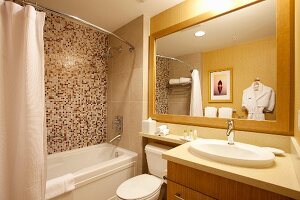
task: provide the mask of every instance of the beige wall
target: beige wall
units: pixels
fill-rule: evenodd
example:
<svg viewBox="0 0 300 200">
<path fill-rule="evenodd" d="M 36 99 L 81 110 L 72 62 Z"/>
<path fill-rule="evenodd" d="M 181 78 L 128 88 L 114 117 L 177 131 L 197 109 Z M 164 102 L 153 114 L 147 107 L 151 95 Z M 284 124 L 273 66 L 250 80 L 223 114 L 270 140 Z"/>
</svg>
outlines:
<svg viewBox="0 0 300 200">
<path fill-rule="evenodd" d="M 249 87 L 253 82 L 256 77 L 259 77 L 262 83 L 274 89 L 276 94 L 276 41 L 275 37 L 271 37 L 263 39 L 249 42 L 209 52 L 203 53 L 202 56 L 203 71 L 202 75 L 203 95 L 203 107 L 209 106 L 220 107 L 233 107 L 236 111 L 234 117 L 239 117 L 246 118 L 246 113 L 242 109 L 242 98 L 243 90 Z M 233 68 L 233 103 L 208 103 L 209 95 L 209 72 L 228 68 Z M 276 119 L 275 111 L 272 113 L 266 113 L 266 119 L 272 120 Z"/>
<path fill-rule="evenodd" d="M 121 140 L 114 143 L 120 146 L 138 153 L 138 173 L 142 173 L 142 160 L 143 154 L 142 139 L 139 135 L 141 128 L 141 122 L 146 113 L 142 110 L 145 109 L 145 95 L 143 91 L 144 87 L 144 83 L 143 79 L 148 73 L 144 70 L 148 68 L 145 59 L 148 58 L 144 55 L 145 49 L 144 44 L 145 36 L 144 32 L 148 27 L 144 27 L 145 19 L 142 15 L 116 31 L 115 33 L 127 40 L 134 45 L 135 49 L 133 53 L 127 52 L 128 46 L 112 37 L 110 46 L 116 47 L 122 45 L 124 51 L 121 53 L 113 52 L 113 58 L 111 58 L 108 64 L 108 136 L 108 140 L 112 138 L 116 135 L 112 125 L 113 118 L 118 115 L 123 116 L 123 132 Z"/>
<path fill-rule="evenodd" d="M 300 110 L 300 1 L 296 0 L 298 1 L 295 1 L 295 44 L 295 121 L 294 126 L 295 136 L 300 144 L 300 132 L 298 129 L 298 110 Z"/>
</svg>

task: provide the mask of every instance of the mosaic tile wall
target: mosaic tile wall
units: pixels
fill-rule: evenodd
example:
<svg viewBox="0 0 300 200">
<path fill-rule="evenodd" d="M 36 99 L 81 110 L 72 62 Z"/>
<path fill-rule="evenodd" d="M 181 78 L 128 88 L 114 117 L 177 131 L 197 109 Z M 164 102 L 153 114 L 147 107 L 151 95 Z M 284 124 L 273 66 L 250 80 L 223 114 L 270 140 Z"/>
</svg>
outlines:
<svg viewBox="0 0 300 200">
<path fill-rule="evenodd" d="M 156 108 L 156 113 L 159 114 L 167 114 L 168 112 L 168 84 L 170 75 L 169 73 L 170 63 L 169 59 L 157 57 L 156 60 L 156 104 L 155 102 Z"/>
<path fill-rule="evenodd" d="M 100 143 L 106 141 L 107 117 L 107 62 L 106 58 L 102 56 L 107 49 L 108 45 L 108 37 L 107 35 L 52 14 L 48 13 L 47 14 L 44 30 L 45 52 L 46 117 L 47 132 L 48 154 L 70 150 Z"/>
</svg>

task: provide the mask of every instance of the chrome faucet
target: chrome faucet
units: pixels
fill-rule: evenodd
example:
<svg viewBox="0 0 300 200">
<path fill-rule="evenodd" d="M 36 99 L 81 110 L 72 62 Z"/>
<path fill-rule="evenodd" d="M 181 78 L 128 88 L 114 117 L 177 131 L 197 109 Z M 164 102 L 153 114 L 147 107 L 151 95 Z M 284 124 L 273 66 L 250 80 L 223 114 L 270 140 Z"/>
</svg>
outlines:
<svg viewBox="0 0 300 200">
<path fill-rule="evenodd" d="M 230 145 L 234 145 L 234 130 L 233 132 L 234 125 L 234 121 L 232 119 L 228 119 L 230 120 L 227 120 L 227 128 L 226 135 L 228 140 L 228 144 Z"/>
<path fill-rule="evenodd" d="M 114 138 L 109 141 L 109 143 L 111 143 L 115 140 L 118 139 L 120 140 L 121 139 L 121 135 L 120 134 L 114 137 Z"/>
</svg>

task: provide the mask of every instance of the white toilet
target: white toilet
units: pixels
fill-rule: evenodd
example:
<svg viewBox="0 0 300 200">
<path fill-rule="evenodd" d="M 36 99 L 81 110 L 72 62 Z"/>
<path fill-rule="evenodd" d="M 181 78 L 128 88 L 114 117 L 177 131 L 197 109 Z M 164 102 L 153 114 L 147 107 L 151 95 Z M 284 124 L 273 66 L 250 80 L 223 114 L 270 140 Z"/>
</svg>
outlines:
<svg viewBox="0 0 300 200">
<path fill-rule="evenodd" d="M 161 187 L 163 183 L 163 176 L 166 175 L 167 164 L 166 160 L 162 159 L 161 154 L 168 150 L 172 148 L 170 147 L 153 143 L 149 143 L 151 144 L 146 145 L 145 150 L 148 167 L 150 175 L 146 174 L 139 175 L 127 180 L 120 185 L 117 189 L 116 193 L 118 199 L 123 200 L 157 200 L 159 196 Z"/>
</svg>

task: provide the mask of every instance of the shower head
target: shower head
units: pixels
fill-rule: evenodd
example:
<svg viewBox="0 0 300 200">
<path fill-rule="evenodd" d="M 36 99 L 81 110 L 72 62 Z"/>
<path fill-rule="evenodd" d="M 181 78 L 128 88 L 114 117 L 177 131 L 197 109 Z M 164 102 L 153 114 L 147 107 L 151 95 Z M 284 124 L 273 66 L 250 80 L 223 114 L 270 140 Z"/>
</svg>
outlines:
<svg viewBox="0 0 300 200">
<path fill-rule="evenodd" d="M 111 58 L 112 56 L 111 50 L 110 52 L 111 47 L 108 47 L 107 51 L 105 53 L 104 51 L 103 57 L 107 58 Z"/>
</svg>

